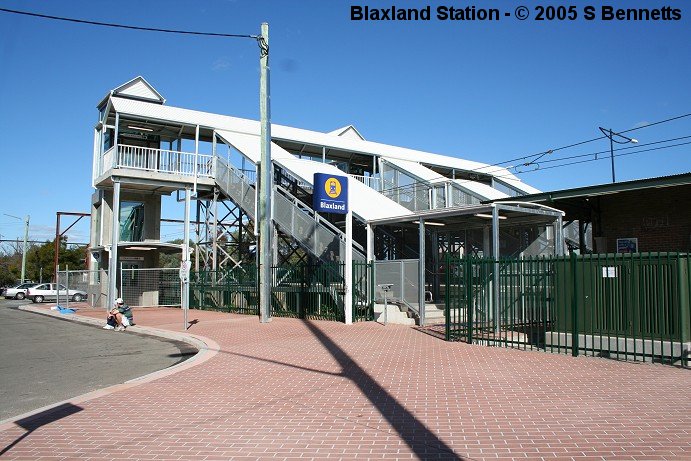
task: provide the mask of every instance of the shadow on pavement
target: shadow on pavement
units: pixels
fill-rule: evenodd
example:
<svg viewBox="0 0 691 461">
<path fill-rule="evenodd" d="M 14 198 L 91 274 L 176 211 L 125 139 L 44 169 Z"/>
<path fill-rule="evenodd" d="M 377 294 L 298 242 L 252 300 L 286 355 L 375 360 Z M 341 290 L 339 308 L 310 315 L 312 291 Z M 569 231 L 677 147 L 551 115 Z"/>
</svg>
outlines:
<svg viewBox="0 0 691 461">
<path fill-rule="evenodd" d="M 402 405 L 340 348 L 337 344 L 310 321 L 305 321 L 306 325 L 312 333 L 342 367 L 342 375 L 352 381 L 396 431 L 402 439 L 420 459 L 442 458 L 447 459 L 464 459 L 453 452 L 452 448 L 442 441 L 409 411 Z"/>
<path fill-rule="evenodd" d="M 27 431 L 9 445 L 0 451 L 0 456 L 1 456 L 10 450 L 21 441 L 37 429 L 43 426 L 54 422 L 79 412 L 83 410 L 83 408 L 69 403 L 65 403 L 42 412 L 17 421 L 14 423 Z"/>
</svg>

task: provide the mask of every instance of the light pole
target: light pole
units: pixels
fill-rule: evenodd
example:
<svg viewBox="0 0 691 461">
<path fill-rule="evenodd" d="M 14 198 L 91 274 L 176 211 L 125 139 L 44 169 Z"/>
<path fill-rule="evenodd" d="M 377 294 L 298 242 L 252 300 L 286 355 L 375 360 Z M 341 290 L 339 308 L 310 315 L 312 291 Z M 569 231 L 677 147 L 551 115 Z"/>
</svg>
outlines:
<svg viewBox="0 0 691 461">
<path fill-rule="evenodd" d="M 29 228 L 30 217 L 31 216 L 27 215 L 24 220 L 25 224 L 25 229 L 23 243 L 22 259 L 21 274 L 21 283 L 24 283 L 25 277 L 26 264 L 27 248 L 27 244 Z M 5 215 L 22 221 L 22 218 L 9 214 L 5 214 Z"/>
<path fill-rule="evenodd" d="M 616 183 L 615 176 L 615 170 L 613 148 L 613 143 L 623 144 L 632 143 L 638 143 L 638 140 L 623 135 L 619 133 L 614 132 L 610 129 L 606 129 L 600 126 L 599 129 L 610 141 L 611 173 L 612 171 L 612 183 Z M 615 140 L 614 138 L 615 136 L 623 139 L 624 141 Z"/>
</svg>

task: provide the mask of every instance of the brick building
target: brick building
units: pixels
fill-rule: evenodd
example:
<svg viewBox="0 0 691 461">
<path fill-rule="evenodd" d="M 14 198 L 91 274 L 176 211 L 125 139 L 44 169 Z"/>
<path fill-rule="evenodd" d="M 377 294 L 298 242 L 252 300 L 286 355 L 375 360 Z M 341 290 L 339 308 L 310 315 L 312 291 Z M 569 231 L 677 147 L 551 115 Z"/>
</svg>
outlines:
<svg viewBox="0 0 691 461">
<path fill-rule="evenodd" d="M 512 199 L 551 206 L 565 212 L 564 224 L 572 223 L 579 230 L 572 241 L 572 247 L 580 247 L 581 252 L 592 251 L 599 253 L 627 252 L 627 244 L 632 243 L 630 249 L 640 252 L 691 252 L 691 172 L 676 175 L 547 192 L 518 197 Z"/>
</svg>

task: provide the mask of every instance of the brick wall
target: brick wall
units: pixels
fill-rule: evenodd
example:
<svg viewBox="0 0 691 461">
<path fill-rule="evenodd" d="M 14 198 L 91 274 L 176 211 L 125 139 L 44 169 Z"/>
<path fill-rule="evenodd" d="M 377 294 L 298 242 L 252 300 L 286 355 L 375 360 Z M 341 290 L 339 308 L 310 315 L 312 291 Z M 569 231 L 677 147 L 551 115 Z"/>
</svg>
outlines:
<svg viewBox="0 0 691 461">
<path fill-rule="evenodd" d="M 600 217 L 600 228 L 595 230 L 594 236 L 601 236 L 607 238 L 607 252 L 616 252 L 616 238 L 637 238 L 639 252 L 660 251 L 687 252 L 691 251 L 691 185 L 677 187 L 653 188 L 639 191 L 623 192 L 599 197 Z"/>
</svg>

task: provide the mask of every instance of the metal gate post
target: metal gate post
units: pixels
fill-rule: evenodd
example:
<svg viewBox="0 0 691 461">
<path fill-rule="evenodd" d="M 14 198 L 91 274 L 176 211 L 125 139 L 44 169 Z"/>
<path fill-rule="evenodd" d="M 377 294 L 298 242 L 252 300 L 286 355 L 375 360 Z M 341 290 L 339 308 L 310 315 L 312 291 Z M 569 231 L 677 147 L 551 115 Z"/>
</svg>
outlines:
<svg viewBox="0 0 691 461">
<path fill-rule="evenodd" d="M 467 340 L 468 344 L 473 344 L 473 326 L 474 322 L 473 317 L 474 311 L 473 288 L 472 284 L 473 282 L 473 268 L 471 256 L 466 256 L 464 273 L 466 294 L 466 306 L 467 328 Z"/>
<path fill-rule="evenodd" d="M 372 320 L 374 320 L 375 295 L 375 268 L 374 261 L 371 261 L 368 265 L 369 270 L 370 274 L 369 279 L 369 287 L 368 304 L 369 308 L 368 319 L 371 317 Z"/>
<path fill-rule="evenodd" d="M 572 296 L 572 333 L 571 331 L 572 339 L 572 356 L 577 357 L 579 353 L 579 342 L 578 319 L 577 313 L 578 305 L 578 286 L 577 265 L 576 254 L 571 253 L 572 288 L 573 291 Z"/>
<path fill-rule="evenodd" d="M 66 273 L 66 308 L 69 308 L 69 267 L 67 264 L 65 269 Z"/>
<path fill-rule="evenodd" d="M 450 341 L 451 318 L 450 295 L 450 255 L 448 252 L 445 257 L 445 314 L 446 318 L 445 327 L 445 340 Z M 461 308 L 457 309 L 459 316 L 459 324 L 460 322 L 460 309 Z"/>
<path fill-rule="evenodd" d="M 494 262 L 493 285 L 493 308 L 491 309 L 491 313 L 494 323 L 494 333 L 498 335 L 500 328 L 500 284 L 499 286 L 500 280 L 499 272 L 500 268 L 499 253 L 499 216 L 496 204 L 492 209 L 492 250 Z"/>
</svg>

